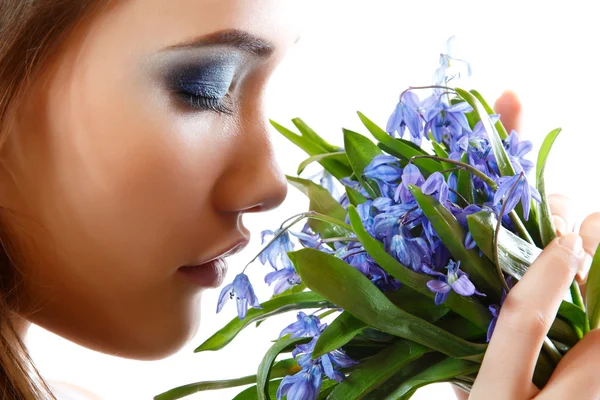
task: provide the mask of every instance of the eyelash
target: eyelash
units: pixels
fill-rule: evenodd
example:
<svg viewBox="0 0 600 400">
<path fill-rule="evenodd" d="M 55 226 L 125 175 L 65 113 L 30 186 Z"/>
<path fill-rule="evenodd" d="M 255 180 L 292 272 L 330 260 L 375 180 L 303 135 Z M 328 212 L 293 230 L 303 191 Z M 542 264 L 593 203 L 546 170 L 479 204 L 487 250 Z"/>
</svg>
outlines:
<svg viewBox="0 0 600 400">
<path fill-rule="evenodd" d="M 185 92 L 178 93 L 186 104 L 194 109 L 201 110 L 206 110 L 228 115 L 233 115 L 232 105 L 230 104 L 229 99 L 227 95 L 221 99 L 213 98 L 211 97 L 199 96 Z"/>
</svg>

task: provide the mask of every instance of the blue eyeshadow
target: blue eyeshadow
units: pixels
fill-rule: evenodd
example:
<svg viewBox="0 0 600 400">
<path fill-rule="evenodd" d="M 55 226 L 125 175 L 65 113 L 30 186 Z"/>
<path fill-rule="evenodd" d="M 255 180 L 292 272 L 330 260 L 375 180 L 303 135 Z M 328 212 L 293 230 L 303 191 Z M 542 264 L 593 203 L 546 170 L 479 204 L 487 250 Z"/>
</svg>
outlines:
<svg viewBox="0 0 600 400">
<path fill-rule="evenodd" d="M 203 62 L 199 65 L 190 65 L 176 68 L 168 75 L 169 84 L 174 91 L 190 94 L 196 96 L 218 99 L 224 97 L 228 92 L 238 66 L 236 60 L 213 60 L 215 61 Z"/>
</svg>

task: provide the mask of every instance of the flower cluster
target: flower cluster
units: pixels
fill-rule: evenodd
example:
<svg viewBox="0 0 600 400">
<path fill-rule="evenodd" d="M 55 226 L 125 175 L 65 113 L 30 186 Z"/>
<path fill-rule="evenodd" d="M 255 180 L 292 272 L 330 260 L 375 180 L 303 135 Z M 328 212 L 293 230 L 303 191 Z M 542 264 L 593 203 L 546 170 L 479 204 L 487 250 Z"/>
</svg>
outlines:
<svg viewBox="0 0 600 400">
<path fill-rule="evenodd" d="M 280 338 L 288 334 L 292 337 L 312 337 L 311 341 L 303 345 L 299 345 L 293 350 L 292 354 L 302 369 L 294 375 L 288 375 L 282 381 L 277 392 L 277 399 L 280 400 L 284 395 L 289 400 L 299 400 L 316 398 L 320 391 L 323 374 L 334 381 L 341 382 L 345 376 L 335 368 L 347 368 L 357 363 L 351 359 L 340 349 L 326 354 L 312 360 L 312 354 L 320 333 L 326 328 L 327 324 L 321 324 L 319 318 L 314 315 L 307 315 L 301 311 L 297 315 L 297 321 L 282 330 Z"/>
</svg>

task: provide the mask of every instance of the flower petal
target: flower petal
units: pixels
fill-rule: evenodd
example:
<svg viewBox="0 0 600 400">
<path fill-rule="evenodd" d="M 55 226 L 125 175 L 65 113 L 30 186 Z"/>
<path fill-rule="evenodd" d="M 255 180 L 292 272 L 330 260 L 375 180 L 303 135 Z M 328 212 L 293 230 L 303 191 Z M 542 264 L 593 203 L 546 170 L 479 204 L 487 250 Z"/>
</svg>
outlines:
<svg viewBox="0 0 600 400">
<path fill-rule="evenodd" d="M 228 295 L 226 298 L 226 296 L 233 286 L 232 282 L 223 288 L 220 294 L 218 299 L 217 310 L 216 312 L 219 313 L 223 307 L 226 302 L 229 298 Z"/>
</svg>

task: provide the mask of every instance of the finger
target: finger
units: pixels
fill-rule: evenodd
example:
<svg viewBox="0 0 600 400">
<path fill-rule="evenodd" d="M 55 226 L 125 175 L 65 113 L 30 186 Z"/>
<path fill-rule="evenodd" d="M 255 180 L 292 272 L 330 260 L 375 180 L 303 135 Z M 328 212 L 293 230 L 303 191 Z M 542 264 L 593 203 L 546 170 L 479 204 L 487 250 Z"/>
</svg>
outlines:
<svg viewBox="0 0 600 400">
<path fill-rule="evenodd" d="M 590 400 L 597 400 L 600 396 L 600 381 L 597 377 L 597 372 L 600 368 L 600 330 L 594 330 L 586 334 L 583 339 L 567 352 L 555 370 L 547 384 L 535 400 L 565 399 Z"/>
<path fill-rule="evenodd" d="M 467 392 L 460 388 L 455 385 L 452 385 L 454 392 L 457 399 L 458 400 L 468 400 L 469 396 L 469 395 Z"/>
<path fill-rule="evenodd" d="M 522 106 L 517 96 L 513 91 L 508 90 L 503 92 L 494 104 L 494 109 L 496 113 L 500 114 L 500 119 L 509 134 L 513 130 L 519 132 Z"/>
<path fill-rule="evenodd" d="M 579 230 L 579 233 L 583 240 L 583 246 L 587 254 L 587 258 L 583 268 L 577 273 L 577 279 L 580 285 L 584 284 L 591 265 L 592 259 L 600 243 L 600 213 L 593 213 L 586 217 L 583 221 Z"/>
<path fill-rule="evenodd" d="M 584 254 L 582 239 L 576 234 L 572 233 L 552 241 L 520 280 L 507 295 L 500 311 L 495 329 L 486 351 L 482 365 L 471 394 L 473 399 L 529 399 L 532 395 L 532 377 L 542 344 L 573 279 L 583 260 Z M 507 354 L 518 354 L 518 357 L 507 357 Z"/>
<path fill-rule="evenodd" d="M 560 194 L 552 194 L 548 196 L 549 205 L 556 228 L 561 237 L 567 233 L 572 232 L 575 225 L 576 217 L 575 208 L 572 200 L 567 196 Z"/>
</svg>

